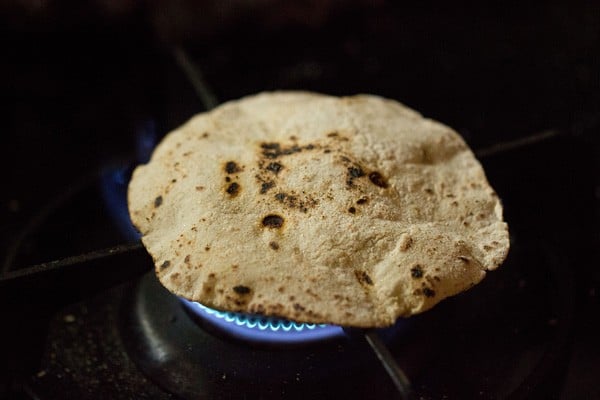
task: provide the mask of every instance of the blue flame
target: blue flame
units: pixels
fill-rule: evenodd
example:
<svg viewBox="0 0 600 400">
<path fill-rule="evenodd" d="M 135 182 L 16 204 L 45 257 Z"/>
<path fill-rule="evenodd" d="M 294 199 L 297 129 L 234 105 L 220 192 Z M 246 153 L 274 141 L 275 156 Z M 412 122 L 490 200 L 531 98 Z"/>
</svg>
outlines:
<svg viewBox="0 0 600 400">
<path fill-rule="evenodd" d="M 272 317 L 230 312 L 224 312 L 212 309 L 196 302 L 192 302 L 185 299 L 181 299 L 184 305 L 196 315 L 230 336 L 246 341 L 279 344 L 292 344 L 307 343 L 340 337 L 344 335 L 343 329 L 339 326 L 320 324 L 300 323 Z"/>
<path fill-rule="evenodd" d="M 155 147 L 158 141 L 156 122 L 150 119 L 144 121 L 139 124 L 136 130 L 136 150 L 137 162 L 144 163 L 148 162 Z"/>
<path fill-rule="evenodd" d="M 120 232 L 127 239 L 131 241 L 139 240 L 141 236 L 137 231 L 131 222 L 127 205 L 127 189 L 132 170 L 130 166 L 116 163 L 104 167 L 100 174 L 101 189 L 105 204 L 108 211 Z"/>
<path fill-rule="evenodd" d="M 130 180 L 134 165 L 129 161 L 115 162 L 104 166 L 100 174 L 101 186 L 102 194 L 108 210 L 120 231 L 127 240 L 134 241 L 139 240 L 141 236 L 134 227 L 130 219 L 127 204 L 127 192 L 128 184 Z M 145 163 L 149 160 L 158 140 L 156 124 L 153 120 L 149 119 L 139 123 L 135 131 L 135 157 L 134 164 Z"/>
</svg>

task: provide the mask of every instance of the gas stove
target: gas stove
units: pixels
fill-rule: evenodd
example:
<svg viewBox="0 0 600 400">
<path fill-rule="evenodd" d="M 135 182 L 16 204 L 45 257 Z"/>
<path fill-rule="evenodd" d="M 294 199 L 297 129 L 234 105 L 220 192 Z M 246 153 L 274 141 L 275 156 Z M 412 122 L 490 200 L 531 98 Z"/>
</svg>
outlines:
<svg viewBox="0 0 600 400">
<path fill-rule="evenodd" d="M 598 70 L 598 59 L 584 28 L 598 32 L 597 24 L 579 25 L 547 7 L 537 25 L 530 25 L 531 9 L 500 24 L 484 10 L 448 15 L 461 29 L 444 25 L 442 16 L 384 6 L 364 12 L 345 11 L 324 26 L 261 28 L 240 25 L 209 39 L 157 45 L 144 23 L 112 26 L 107 36 L 76 27 L 58 29 L 42 36 L 30 31 L 12 42 L 11 61 L 2 66 L 14 78 L 7 85 L 4 121 L 9 121 L 2 170 L 8 172 L 2 203 L 2 273 L 0 283 L 0 306 L 4 320 L 0 350 L 0 398 L 207 398 L 403 398 L 368 339 L 375 337 L 410 383 L 414 399 L 461 398 L 592 398 L 600 396 L 593 373 L 600 360 L 593 315 L 599 314 L 597 259 L 599 113 L 600 87 L 590 71 Z M 135 165 L 146 160 L 160 137 L 192 116 L 223 101 L 271 89 L 305 89 L 339 95 L 367 92 L 394 98 L 457 129 L 476 152 L 503 203 L 511 234 L 511 251 L 505 264 L 473 289 L 445 301 L 429 311 L 369 334 L 356 330 L 220 312 L 178 298 L 164 289 L 152 274 L 152 262 L 129 223 L 125 200 L 127 183 Z M 562 23 L 572 28 L 572 37 L 556 39 L 553 29 Z M 91 46 L 77 48 L 76 32 Z M 532 35 L 550 35 L 533 46 Z M 585 15 L 587 8 L 581 5 L 573 17 Z"/>
</svg>

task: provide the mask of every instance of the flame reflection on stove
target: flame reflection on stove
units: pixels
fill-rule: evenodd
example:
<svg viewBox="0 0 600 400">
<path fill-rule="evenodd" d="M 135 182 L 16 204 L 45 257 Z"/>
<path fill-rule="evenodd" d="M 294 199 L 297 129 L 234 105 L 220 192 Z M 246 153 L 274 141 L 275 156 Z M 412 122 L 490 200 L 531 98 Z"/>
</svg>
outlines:
<svg viewBox="0 0 600 400">
<path fill-rule="evenodd" d="M 343 336 L 344 332 L 341 327 L 333 325 L 302 323 L 266 316 L 220 311 L 209 308 L 199 303 L 181 299 L 184 305 L 195 315 L 205 322 L 229 336 L 245 341 L 278 344 L 291 344 L 310 343 Z"/>
</svg>

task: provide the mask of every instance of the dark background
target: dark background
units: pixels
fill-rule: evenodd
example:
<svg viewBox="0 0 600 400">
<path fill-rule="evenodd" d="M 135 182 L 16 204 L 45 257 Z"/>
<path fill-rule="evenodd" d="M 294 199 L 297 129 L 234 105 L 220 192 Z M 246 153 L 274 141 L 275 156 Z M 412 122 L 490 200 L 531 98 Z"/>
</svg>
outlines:
<svg viewBox="0 0 600 400">
<path fill-rule="evenodd" d="M 68 221 L 57 220 L 40 235 L 24 232 L 44 220 L 48 204 L 56 201 L 107 164 L 136 159 L 136 138 L 141 130 L 153 129 L 159 137 L 204 108 L 173 56 L 176 45 L 188 50 L 219 102 L 266 90 L 281 89 L 313 90 L 337 95 L 371 93 L 393 98 L 457 129 L 475 150 L 550 130 L 557 135 L 538 145 L 548 150 L 538 159 L 530 159 L 527 149 L 482 160 L 485 167 L 502 165 L 503 171 L 489 176 L 505 200 L 519 199 L 519 206 L 506 209 L 508 222 L 539 228 L 539 234 L 567 253 L 577 282 L 577 324 L 563 398 L 591 398 L 600 395 L 595 379 L 600 363 L 597 322 L 600 275 L 598 268 L 600 171 L 600 9 L 596 1 L 546 2 L 542 4 L 463 7 L 454 2 L 395 5 L 385 1 L 320 2 L 250 1 L 209 2 L 165 1 L 24 1 L 0 4 L 0 148 L 0 257 L 12 269 L 121 243 L 124 239 L 101 228 L 75 235 Z M 106 211 L 101 207 L 77 211 L 104 228 Z M 3 328 L 12 341 L 18 336 Z M 33 367 L 15 365 L 21 372 Z M 16 314 L 2 311 L 13 319 Z"/>
</svg>

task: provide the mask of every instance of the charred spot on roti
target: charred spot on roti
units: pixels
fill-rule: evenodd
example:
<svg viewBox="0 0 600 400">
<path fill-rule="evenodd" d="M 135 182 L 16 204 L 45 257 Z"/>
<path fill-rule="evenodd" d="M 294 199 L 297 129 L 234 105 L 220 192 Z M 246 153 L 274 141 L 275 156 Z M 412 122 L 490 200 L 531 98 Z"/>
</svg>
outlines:
<svg viewBox="0 0 600 400">
<path fill-rule="evenodd" d="M 286 195 L 285 193 L 278 193 L 275 196 L 274 195 L 275 199 L 281 202 L 285 201 Z"/>
<path fill-rule="evenodd" d="M 241 295 L 245 295 L 250 293 L 251 291 L 252 290 L 248 287 L 243 285 L 238 285 L 233 287 L 233 290 L 236 294 Z"/>
<path fill-rule="evenodd" d="M 468 264 L 469 262 L 470 264 L 470 261 L 468 257 L 462 256 L 458 256 L 457 258 L 463 262 Z"/>
<path fill-rule="evenodd" d="M 412 237 L 408 234 L 407 233 L 403 233 L 400 237 L 399 243 L 399 247 L 401 251 L 407 251 L 411 246 L 413 242 L 413 241 Z"/>
<path fill-rule="evenodd" d="M 225 179 L 226 182 L 231 182 L 231 178 L 228 176 L 226 176 Z"/>
<path fill-rule="evenodd" d="M 388 184 L 384 177 L 379 172 L 375 171 L 374 171 L 368 174 L 368 176 L 370 181 L 377 186 L 383 188 L 387 188 Z"/>
<path fill-rule="evenodd" d="M 349 213 L 354 214 L 356 213 L 356 208 L 354 207 L 350 207 L 348 210 Z"/>
<path fill-rule="evenodd" d="M 237 164 L 236 162 L 232 161 L 227 161 L 224 168 L 227 174 L 233 174 L 239 172 L 243 171 L 242 170 Z"/>
<path fill-rule="evenodd" d="M 163 198 L 161 194 L 154 199 L 154 207 L 157 208 L 162 205 L 163 201 Z"/>
<path fill-rule="evenodd" d="M 356 272 L 355 270 L 355 275 L 359 283 L 363 284 L 372 285 L 373 285 L 373 282 L 371 278 L 366 271 L 361 271 L 357 270 Z"/>
<path fill-rule="evenodd" d="M 271 143 L 261 143 L 261 148 L 267 150 L 279 150 L 281 146 L 280 145 L 279 143 L 269 142 Z"/>
<path fill-rule="evenodd" d="M 284 220 L 281 216 L 274 214 L 270 214 L 266 216 L 265 216 L 262 221 L 262 225 L 268 228 L 280 228 L 283 226 Z"/>
<path fill-rule="evenodd" d="M 363 169 L 359 166 L 354 165 L 347 168 L 347 178 L 346 183 L 348 187 L 353 187 L 354 185 L 354 180 L 362 177 L 365 176 L 365 171 L 364 173 Z M 349 160 L 346 162 L 350 162 L 350 160 L 343 156 L 342 159 L 344 161 Z"/>
<path fill-rule="evenodd" d="M 270 248 L 274 250 L 278 250 L 279 248 L 279 244 L 277 242 L 271 241 L 269 244 Z"/>
<path fill-rule="evenodd" d="M 267 193 L 267 191 L 275 186 L 275 183 L 272 181 L 268 181 L 266 182 L 262 182 L 261 186 L 260 193 L 263 194 Z"/>
<path fill-rule="evenodd" d="M 306 308 L 298 303 L 294 303 L 293 306 L 294 310 L 301 312 L 305 311 L 306 309 Z"/>
<path fill-rule="evenodd" d="M 262 143 L 261 146 L 262 150 L 263 148 L 262 155 L 265 157 L 269 159 L 273 159 L 278 157 L 282 155 L 281 145 L 279 143 L 273 142 L 269 142 L 271 143 Z M 299 152 L 299 150 L 298 146 L 294 146 L 296 149 L 297 147 Z"/>
<path fill-rule="evenodd" d="M 293 209 L 297 209 L 307 214 L 309 207 L 313 207 L 317 205 L 318 201 L 314 199 L 311 195 L 304 193 L 302 195 L 298 195 L 293 192 L 291 193 L 286 193 L 280 192 L 274 195 L 275 200 L 276 200 L 283 205 Z"/>
<path fill-rule="evenodd" d="M 412 278 L 418 279 L 423 277 L 423 270 L 420 264 L 417 264 L 410 269 L 410 270 Z"/>
<path fill-rule="evenodd" d="M 304 150 L 312 150 L 318 147 L 313 144 L 308 144 L 304 146 L 300 146 L 295 143 L 290 146 L 284 146 L 279 143 L 275 142 L 264 142 L 260 144 L 261 149 L 262 149 L 261 153 L 265 158 L 270 159 L 276 159 L 282 156 L 285 156 L 301 152 Z"/>
<path fill-rule="evenodd" d="M 359 199 L 356 202 L 356 204 L 361 205 L 366 204 L 368 202 L 368 198 L 367 197 L 363 197 Z"/>
<path fill-rule="evenodd" d="M 276 175 L 283 169 L 283 165 L 277 162 L 272 162 L 268 164 L 266 168 L 267 170 L 272 172 L 276 174 Z"/>
<path fill-rule="evenodd" d="M 227 187 L 226 191 L 231 197 L 235 197 L 239 192 L 240 190 L 240 186 L 238 183 L 234 182 L 233 182 Z"/>
<path fill-rule="evenodd" d="M 413 295 L 418 296 L 424 296 L 430 298 L 435 297 L 436 293 L 434 290 L 426 286 L 424 286 L 424 287 L 416 289 L 413 291 Z"/>
<path fill-rule="evenodd" d="M 357 178 L 361 177 L 365 175 L 364 171 L 359 167 L 357 166 L 352 166 L 354 167 L 349 167 L 348 170 L 349 176 L 353 178 Z"/>
<path fill-rule="evenodd" d="M 167 268 L 171 265 L 171 262 L 168 260 L 164 261 L 160 266 L 160 269 L 163 270 Z"/>
<path fill-rule="evenodd" d="M 348 138 L 341 135 L 336 131 L 335 131 L 328 133 L 326 136 L 329 138 L 334 139 L 340 141 L 349 141 L 349 139 Z"/>
</svg>

